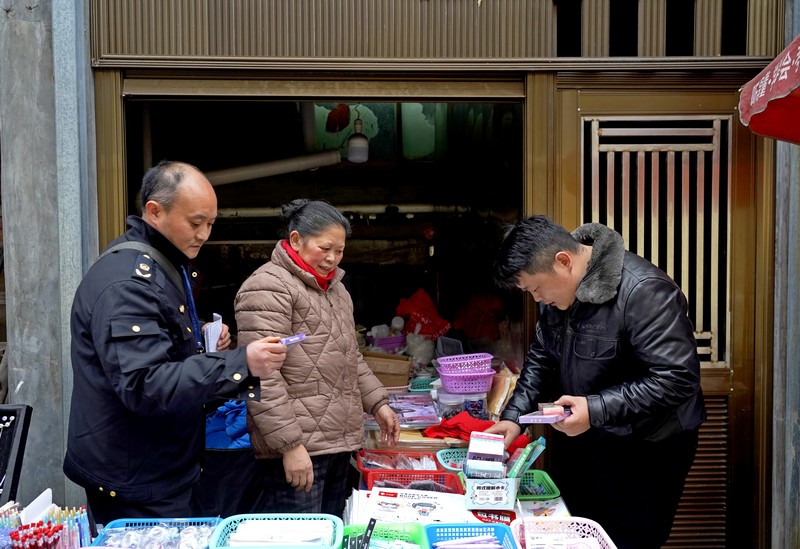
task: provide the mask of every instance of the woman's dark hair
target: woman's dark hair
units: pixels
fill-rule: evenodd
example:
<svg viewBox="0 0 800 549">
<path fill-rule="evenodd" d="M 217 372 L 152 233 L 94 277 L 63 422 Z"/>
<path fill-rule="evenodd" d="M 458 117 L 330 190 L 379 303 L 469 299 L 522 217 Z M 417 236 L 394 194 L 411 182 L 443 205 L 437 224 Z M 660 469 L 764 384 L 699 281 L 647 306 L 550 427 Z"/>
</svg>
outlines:
<svg viewBox="0 0 800 549">
<path fill-rule="evenodd" d="M 341 226 L 345 231 L 346 237 L 351 235 L 351 226 L 349 221 L 341 212 L 328 202 L 323 200 L 311 200 L 303 198 L 294 200 L 282 206 L 281 220 L 287 224 L 283 237 L 287 237 L 293 231 L 297 231 L 301 237 L 317 236 L 333 225 Z"/>
<path fill-rule="evenodd" d="M 543 215 L 535 215 L 506 228 L 493 268 L 495 285 L 505 289 L 517 289 L 519 273 L 535 274 L 552 271 L 556 253 L 560 251 L 578 252 L 580 248 L 577 240 L 564 228 Z"/>
<path fill-rule="evenodd" d="M 153 200 L 163 206 L 166 210 L 170 210 L 175 201 L 178 186 L 186 175 L 186 169 L 193 169 L 199 172 L 197 168 L 184 162 L 166 160 L 162 160 L 155 166 L 149 169 L 144 175 L 140 192 L 140 204 L 142 213 L 148 201 Z"/>
</svg>

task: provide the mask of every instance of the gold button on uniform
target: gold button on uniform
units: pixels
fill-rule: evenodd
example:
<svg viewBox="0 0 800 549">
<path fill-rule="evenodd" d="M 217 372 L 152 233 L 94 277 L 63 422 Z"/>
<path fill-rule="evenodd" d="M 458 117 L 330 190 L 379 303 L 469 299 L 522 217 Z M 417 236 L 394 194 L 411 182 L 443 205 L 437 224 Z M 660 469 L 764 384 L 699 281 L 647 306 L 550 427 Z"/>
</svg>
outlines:
<svg viewBox="0 0 800 549">
<path fill-rule="evenodd" d="M 132 331 L 136 333 L 140 332 L 141 330 L 140 326 L 136 325 L 133 325 L 132 327 Z"/>
<path fill-rule="evenodd" d="M 242 379 L 242 375 L 240 373 L 236 373 L 233 375 L 233 379 L 236 381 L 240 381 Z"/>
<path fill-rule="evenodd" d="M 191 328 L 187 326 L 187 328 L 186 328 L 188 333 L 192 333 L 192 332 Z"/>
<path fill-rule="evenodd" d="M 112 490 L 109 494 L 111 497 L 115 497 L 116 496 L 116 492 Z"/>
<path fill-rule="evenodd" d="M 179 311 L 182 315 L 185 311 L 185 309 L 184 305 L 180 305 L 179 310 Z"/>
<path fill-rule="evenodd" d="M 98 487 L 98 490 L 101 492 L 105 491 L 103 490 L 105 489 L 101 486 L 102 487 Z"/>
<path fill-rule="evenodd" d="M 251 392 L 251 393 L 248 394 L 249 398 L 250 398 L 254 399 L 255 398 L 255 394 Z"/>
</svg>

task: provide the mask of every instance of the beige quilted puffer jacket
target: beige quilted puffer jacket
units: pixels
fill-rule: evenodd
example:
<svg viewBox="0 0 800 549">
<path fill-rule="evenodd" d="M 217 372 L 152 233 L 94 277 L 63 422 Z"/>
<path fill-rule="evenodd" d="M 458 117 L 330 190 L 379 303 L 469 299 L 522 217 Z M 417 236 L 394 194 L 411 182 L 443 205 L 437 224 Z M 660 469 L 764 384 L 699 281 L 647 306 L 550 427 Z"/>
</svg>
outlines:
<svg viewBox="0 0 800 549">
<path fill-rule="evenodd" d="M 389 403 L 386 390 L 369 368 L 359 350 L 356 338 L 352 298 L 342 283 L 343 271 L 338 269 L 326 292 L 322 291 L 314 276 L 298 267 L 278 242 L 272 253 L 271 260 L 256 270 L 242 285 L 235 298 L 234 306 L 240 346 L 267 336 L 286 336 L 302 332 L 307 336 L 305 340 L 288 348 L 286 360 L 280 370 L 261 380 L 261 399 L 247 402 L 247 424 L 256 458 L 280 457 L 285 451 L 302 444 L 311 456 L 361 449 L 363 442 L 363 412 L 374 413 L 381 405 Z"/>
</svg>

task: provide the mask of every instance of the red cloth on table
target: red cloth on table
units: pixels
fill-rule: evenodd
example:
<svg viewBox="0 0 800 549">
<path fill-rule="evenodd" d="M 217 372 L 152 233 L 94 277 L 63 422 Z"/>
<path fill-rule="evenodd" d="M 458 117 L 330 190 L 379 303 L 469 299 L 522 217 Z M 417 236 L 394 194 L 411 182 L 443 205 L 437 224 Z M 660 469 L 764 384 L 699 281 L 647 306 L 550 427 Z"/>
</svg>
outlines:
<svg viewBox="0 0 800 549">
<path fill-rule="evenodd" d="M 435 425 L 427 428 L 423 431 L 424 436 L 431 438 L 443 438 L 447 437 L 458 438 L 469 441 L 470 435 L 473 431 L 483 432 L 496 423 L 491 420 L 483 420 L 472 417 L 468 412 L 464 411 L 456 415 L 451 418 L 442 420 L 439 425 Z M 520 434 L 511 444 L 507 449 L 508 454 L 513 454 L 514 450 L 518 448 L 523 448 L 532 441 L 526 434 Z"/>
</svg>

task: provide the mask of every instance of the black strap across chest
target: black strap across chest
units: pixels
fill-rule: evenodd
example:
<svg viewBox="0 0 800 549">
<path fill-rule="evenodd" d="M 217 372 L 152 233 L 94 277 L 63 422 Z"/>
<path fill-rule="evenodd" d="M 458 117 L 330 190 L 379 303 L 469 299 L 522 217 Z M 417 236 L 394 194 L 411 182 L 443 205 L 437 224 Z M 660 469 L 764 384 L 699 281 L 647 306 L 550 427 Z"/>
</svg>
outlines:
<svg viewBox="0 0 800 549">
<path fill-rule="evenodd" d="M 104 251 L 98 258 L 98 260 L 112 252 L 122 249 L 135 249 L 152 257 L 155 262 L 161 267 L 180 291 L 185 300 L 186 297 L 182 277 L 174 266 L 163 254 L 153 247 L 144 243 L 136 241 L 124 241 L 113 246 Z"/>
</svg>

